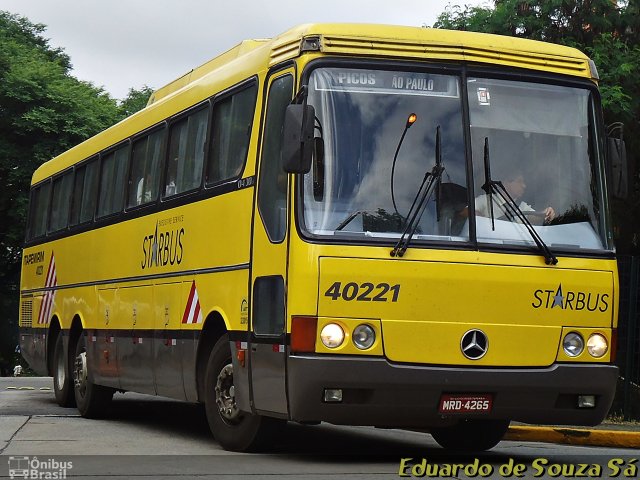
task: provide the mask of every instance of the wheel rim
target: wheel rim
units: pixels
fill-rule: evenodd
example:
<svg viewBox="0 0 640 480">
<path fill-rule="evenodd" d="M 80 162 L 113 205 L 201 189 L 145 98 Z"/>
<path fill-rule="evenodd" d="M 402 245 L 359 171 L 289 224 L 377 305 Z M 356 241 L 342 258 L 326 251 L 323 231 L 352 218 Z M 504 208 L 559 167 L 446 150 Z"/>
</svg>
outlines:
<svg viewBox="0 0 640 480">
<path fill-rule="evenodd" d="M 232 364 L 226 364 L 221 370 L 217 376 L 215 390 L 215 398 L 219 413 L 222 419 L 229 424 L 236 424 L 241 420 L 240 412 L 237 406 L 235 396 L 235 388 L 233 382 L 233 369 Z"/>
<path fill-rule="evenodd" d="M 87 383 L 87 358 L 86 351 L 82 350 L 76 357 L 75 361 L 74 372 L 74 385 L 76 389 L 83 398 L 85 395 Z"/>
<path fill-rule="evenodd" d="M 58 390 L 63 390 L 66 378 L 66 371 L 64 359 L 64 355 L 63 348 L 57 349 L 56 362 L 56 373 L 55 377 Z"/>
</svg>

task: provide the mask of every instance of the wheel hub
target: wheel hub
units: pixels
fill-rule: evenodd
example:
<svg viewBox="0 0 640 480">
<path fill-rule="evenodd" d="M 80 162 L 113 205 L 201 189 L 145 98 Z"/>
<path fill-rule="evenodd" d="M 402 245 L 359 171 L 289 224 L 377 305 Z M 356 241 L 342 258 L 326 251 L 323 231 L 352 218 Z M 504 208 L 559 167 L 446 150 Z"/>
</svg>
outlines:
<svg viewBox="0 0 640 480">
<path fill-rule="evenodd" d="M 74 371 L 74 385 L 80 392 L 83 396 L 86 389 L 87 381 L 87 356 L 85 350 L 77 356 L 75 360 Z"/>
<path fill-rule="evenodd" d="M 231 364 L 229 364 L 222 368 L 216 380 L 215 395 L 216 403 L 220 414 L 223 419 L 231 423 L 235 423 L 239 420 L 240 412 L 237 406 L 235 396 L 235 389 L 233 383 L 233 368 Z"/>
</svg>

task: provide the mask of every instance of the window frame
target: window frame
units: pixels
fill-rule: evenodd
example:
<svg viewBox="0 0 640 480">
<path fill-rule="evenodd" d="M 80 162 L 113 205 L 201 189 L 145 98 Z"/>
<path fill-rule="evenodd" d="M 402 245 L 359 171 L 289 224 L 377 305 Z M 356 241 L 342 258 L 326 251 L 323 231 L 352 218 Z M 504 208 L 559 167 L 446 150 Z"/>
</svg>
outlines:
<svg viewBox="0 0 640 480">
<path fill-rule="evenodd" d="M 127 175 L 124 210 L 127 212 L 147 208 L 153 205 L 157 205 L 161 198 L 161 187 L 164 182 L 164 173 L 167 154 L 169 125 L 167 120 L 165 120 L 146 129 L 134 135 L 129 138 L 131 146 L 129 165 Z M 133 188 L 138 188 L 133 186 L 134 150 L 135 143 L 144 139 L 148 141 L 149 137 L 159 132 L 162 132 L 159 163 L 158 168 L 156 194 L 154 198 L 148 202 L 137 205 L 129 205 L 129 197 Z"/>
<path fill-rule="evenodd" d="M 160 198 L 162 202 L 167 202 L 193 194 L 201 190 L 204 183 L 204 173 L 207 161 L 212 109 L 211 108 L 211 98 L 206 99 L 170 118 L 167 122 L 168 126 L 165 138 L 164 152 L 160 188 Z M 171 141 L 172 129 L 180 122 L 187 120 L 187 130 L 189 125 L 188 118 L 206 110 L 207 112 L 207 122 L 205 130 L 205 138 L 203 146 L 203 160 L 200 175 L 200 180 L 199 184 L 191 189 L 168 195 L 166 192 L 170 163 L 169 158 L 171 151 Z"/>
<path fill-rule="evenodd" d="M 259 95 L 259 82 L 255 76 L 222 92 L 211 98 L 211 105 L 209 129 L 207 143 L 206 159 L 203 177 L 205 189 L 211 189 L 227 183 L 236 181 L 241 178 L 246 168 L 249 156 L 251 144 L 251 138 L 254 132 L 254 126 L 256 118 Z M 252 89 L 255 88 L 255 96 L 253 102 L 253 112 L 247 135 L 247 152 L 239 168 L 239 173 L 234 176 L 214 181 L 209 181 L 209 164 L 211 157 L 211 152 L 213 136 L 214 120 L 214 113 L 218 104 L 242 92 Z"/>
<path fill-rule="evenodd" d="M 62 171 L 51 177 L 51 184 L 50 201 L 49 214 L 47 220 L 46 231 L 46 235 L 52 235 L 68 229 L 69 225 L 71 210 L 74 189 L 75 179 L 75 171 L 74 167 L 70 167 Z M 71 191 L 72 195 L 67 196 L 66 216 L 66 220 L 64 221 L 64 225 L 57 228 L 52 227 L 53 214 L 55 198 L 55 190 L 57 182 L 64 182 L 64 178 L 65 176 L 71 179 Z M 64 199 L 61 205 L 64 203 Z"/>
<path fill-rule="evenodd" d="M 124 197 L 127 189 L 125 179 L 128 179 L 128 172 L 131 158 L 131 138 L 128 138 L 100 152 L 100 165 L 98 179 L 97 197 L 96 206 L 94 214 L 94 221 L 98 222 L 110 217 L 116 216 L 120 214 L 124 211 L 125 198 Z M 103 214 L 100 213 L 103 175 L 104 171 L 103 169 L 106 157 L 113 154 L 115 162 L 117 152 L 122 149 L 128 149 L 127 155 L 125 161 L 127 162 L 124 167 L 122 187 L 122 195 L 120 208 Z M 111 197 L 111 202 L 112 202 L 115 197 Z M 113 166 L 117 166 L 116 162 Z"/>
</svg>

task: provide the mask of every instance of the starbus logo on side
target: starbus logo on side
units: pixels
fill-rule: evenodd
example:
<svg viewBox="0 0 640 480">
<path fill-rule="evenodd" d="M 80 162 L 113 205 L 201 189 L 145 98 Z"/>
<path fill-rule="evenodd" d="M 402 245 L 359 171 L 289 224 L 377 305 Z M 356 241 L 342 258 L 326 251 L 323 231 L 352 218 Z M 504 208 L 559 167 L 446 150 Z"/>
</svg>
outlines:
<svg viewBox="0 0 640 480">
<path fill-rule="evenodd" d="M 141 262 L 141 267 L 143 270 L 153 267 L 181 264 L 184 252 L 183 243 L 183 239 L 185 232 L 184 228 L 159 231 L 159 222 L 157 222 L 154 233 L 143 238 L 142 247 L 143 258 Z"/>
<path fill-rule="evenodd" d="M 584 311 L 594 312 L 598 311 L 603 313 L 608 311 L 609 305 L 610 295 L 606 293 L 596 293 L 576 291 L 564 291 L 560 283 L 556 290 L 546 289 L 547 290 L 539 289 L 535 290 L 533 294 L 534 300 L 531 304 L 533 308 L 553 309 L 557 307 L 563 310 Z"/>
</svg>

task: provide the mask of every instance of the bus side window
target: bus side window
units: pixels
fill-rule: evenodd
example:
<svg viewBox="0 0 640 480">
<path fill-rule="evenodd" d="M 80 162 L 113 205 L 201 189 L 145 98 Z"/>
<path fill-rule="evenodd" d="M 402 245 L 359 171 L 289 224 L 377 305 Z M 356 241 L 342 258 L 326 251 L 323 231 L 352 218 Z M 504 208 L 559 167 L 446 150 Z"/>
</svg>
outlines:
<svg viewBox="0 0 640 480">
<path fill-rule="evenodd" d="M 262 158 L 260 164 L 260 174 L 258 190 L 258 207 L 269 237 L 272 242 L 280 242 L 284 239 L 286 231 L 286 209 L 287 177 L 284 171 L 281 154 L 282 140 L 282 132 L 286 107 L 290 103 L 293 89 L 293 78 L 290 74 L 273 81 L 269 90 L 265 123 Z"/>
<path fill-rule="evenodd" d="M 69 225 L 73 226 L 90 221 L 93 219 L 96 204 L 97 192 L 98 166 L 98 158 L 94 157 L 92 160 L 76 168 L 75 175 L 73 195 Z"/>
<path fill-rule="evenodd" d="M 132 153 L 132 159 L 131 178 L 129 184 L 129 189 L 127 207 L 145 204 L 155 201 L 157 199 L 160 174 L 160 170 L 161 150 L 164 130 L 159 130 L 134 142 Z"/>
<path fill-rule="evenodd" d="M 239 176 L 241 173 L 247 156 L 254 113 L 258 85 L 254 84 L 242 90 L 215 103 L 213 109 L 210 144 L 206 178 L 207 186 Z"/>
<path fill-rule="evenodd" d="M 171 125 L 169 148 L 169 154 L 165 187 L 165 197 L 193 190 L 199 187 L 201 183 L 204 160 L 205 146 L 208 118 L 208 108 L 203 108 Z"/>
<path fill-rule="evenodd" d="M 118 212 L 122 210 L 125 179 L 127 168 L 127 163 L 130 147 L 126 145 L 102 157 L 100 188 L 98 208 L 98 217 L 104 216 Z"/>
<path fill-rule="evenodd" d="M 48 213 L 48 209 L 50 201 L 51 181 L 49 180 L 37 187 L 34 191 L 32 199 L 33 202 L 31 211 L 32 213 L 30 222 L 29 237 L 31 239 L 43 236 L 46 232 Z"/>
<path fill-rule="evenodd" d="M 73 171 L 68 171 L 68 172 L 54 180 L 53 185 L 51 208 L 48 232 L 55 232 L 66 228 L 68 221 L 70 202 L 70 198 L 68 194 L 71 190 L 73 179 Z"/>
</svg>

